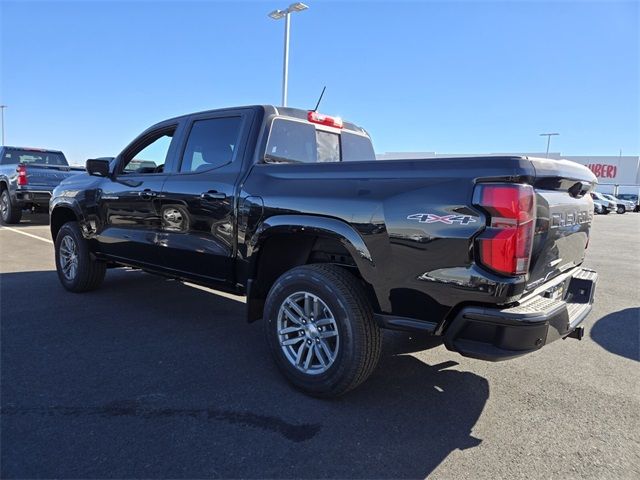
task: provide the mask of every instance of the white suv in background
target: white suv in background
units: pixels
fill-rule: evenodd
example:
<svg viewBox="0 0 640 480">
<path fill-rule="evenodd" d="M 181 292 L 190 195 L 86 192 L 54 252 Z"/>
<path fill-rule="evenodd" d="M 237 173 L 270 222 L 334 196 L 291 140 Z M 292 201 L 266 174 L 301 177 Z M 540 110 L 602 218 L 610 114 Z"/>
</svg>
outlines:
<svg viewBox="0 0 640 480">
<path fill-rule="evenodd" d="M 618 214 L 622 214 L 628 211 L 633 211 L 635 207 L 634 203 L 630 201 L 623 200 L 614 196 L 610 194 L 602 194 L 605 198 L 616 203 L 616 210 Z"/>
<path fill-rule="evenodd" d="M 597 214 L 607 214 L 613 211 L 617 210 L 617 203 L 608 199 L 602 194 L 598 192 L 591 192 L 591 196 L 594 202 L 594 212 Z"/>
</svg>

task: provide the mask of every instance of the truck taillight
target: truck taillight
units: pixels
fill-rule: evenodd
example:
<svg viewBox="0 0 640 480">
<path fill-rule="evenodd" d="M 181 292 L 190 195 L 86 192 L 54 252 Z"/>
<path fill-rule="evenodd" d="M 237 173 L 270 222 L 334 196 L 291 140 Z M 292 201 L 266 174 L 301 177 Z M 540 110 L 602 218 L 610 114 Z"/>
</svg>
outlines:
<svg viewBox="0 0 640 480">
<path fill-rule="evenodd" d="M 308 111 L 308 121 L 310 122 L 342 129 L 343 127 L 343 120 L 339 117 L 332 117 L 327 115 L 321 114 L 315 111 Z"/>
<path fill-rule="evenodd" d="M 29 184 L 28 183 L 27 173 L 27 169 L 26 165 L 18 165 L 17 169 L 16 170 L 18 174 L 17 181 L 17 185 L 21 185 L 21 186 Z"/>
<path fill-rule="evenodd" d="M 501 274 L 510 275 L 526 274 L 530 264 L 536 217 L 536 206 L 535 193 L 532 186 L 524 184 L 479 184 L 474 192 L 474 203 L 483 209 L 489 216 L 487 229 L 478 237 L 477 242 L 480 262 L 485 266 Z"/>
</svg>

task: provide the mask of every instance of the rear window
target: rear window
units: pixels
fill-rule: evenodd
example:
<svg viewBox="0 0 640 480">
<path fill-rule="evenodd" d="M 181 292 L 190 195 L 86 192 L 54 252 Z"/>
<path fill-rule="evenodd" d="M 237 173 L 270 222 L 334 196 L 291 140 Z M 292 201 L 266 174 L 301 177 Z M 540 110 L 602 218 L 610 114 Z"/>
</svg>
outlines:
<svg viewBox="0 0 640 480">
<path fill-rule="evenodd" d="M 45 152 L 26 150 L 6 150 L 2 159 L 2 164 L 16 164 L 20 163 L 29 164 L 51 165 L 62 166 L 67 166 L 68 164 L 63 154 L 56 152 Z"/>
<path fill-rule="evenodd" d="M 629 201 L 637 201 L 638 198 L 637 195 L 631 194 L 622 194 L 618 195 L 618 198 Z"/>
<path fill-rule="evenodd" d="M 347 161 L 372 161 L 376 159 L 372 143 L 368 137 L 361 135 L 352 134 L 344 131 L 341 135 L 342 145 L 342 152 L 343 158 Z"/>
<path fill-rule="evenodd" d="M 265 158 L 269 162 L 323 163 L 328 162 L 375 160 L 375 154 L 370 139 L 365 136 L 345 132 L 337 133 L 317 129 L 313 124 L 281 119 L 275 119 L 272 125 Z"/>
<path fill-rule="evenodd" d="M 317 162 L 340 162 L 340 148 L 339 139 L 340 135 L 335 133 L 322 131 L 316 131 L 317 155 Z"/>
</svg>

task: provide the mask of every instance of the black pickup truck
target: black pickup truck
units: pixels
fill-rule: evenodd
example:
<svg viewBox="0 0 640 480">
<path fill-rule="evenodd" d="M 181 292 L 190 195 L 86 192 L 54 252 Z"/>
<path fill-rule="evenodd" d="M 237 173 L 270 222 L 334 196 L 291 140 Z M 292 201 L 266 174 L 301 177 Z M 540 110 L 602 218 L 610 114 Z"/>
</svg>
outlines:
<svg viewBox="0 0 640 480">
<path fill-rule="evenodd" d="M 81 167 L 70 167 L 62 151 L 32 148 L 1 146 L 0 151 L 0 224 L 14 224 L 20 222 L 23 210 L 41 211 L 48 212 L 48 205 L 53 189 L 63 180 L 85 169 Z"/>
<path fill-rule="evenodd" d="M 201 112 L 168 120 L 147 129 L 114 159 L 87 160 L 87 174 L 67 179 L 55 190 L 50 205 L 56 264 L 61 285 L 76 293 L 99 287 L 109 266 L 129 266 L 247 296 L 248 321 L 263 319 L 270 348 L 279 368 L 294 385 L 313 396 L 337 396 L 357 386 L 373 372 L 380 353 L 382 327 L 438 336 L 450 350 L 475 358 L 500 361 L 533 352 L 555 339 L 582 336 L 581 324 L 591 309 L 597 274 L 582 267 L 594 207 L 589 193 L 597 181 L 588 168 L 572 162 L 512 156 L 376 161 L 370 138 L 363 128 L 317 112 L 270 106 L 254 106 Z"/>
</svg>

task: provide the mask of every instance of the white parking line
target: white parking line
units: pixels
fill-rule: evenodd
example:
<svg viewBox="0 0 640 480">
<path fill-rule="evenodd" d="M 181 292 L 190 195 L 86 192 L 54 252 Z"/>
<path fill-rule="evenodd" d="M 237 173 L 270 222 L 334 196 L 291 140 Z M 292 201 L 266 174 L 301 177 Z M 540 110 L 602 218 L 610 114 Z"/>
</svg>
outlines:
<svg viewBox="0 0 640 480">
<path fill-rule="evenodd" d="M 26 232 L 21 230 L 10 227 L 2 226 L 0 230 L 7 230 L 20 234 L 51 244 L 55 243 L 52 240 L 35 235 Z"/>
<path fill-rule="evenodd" d="M 234 295 L 229 293 L 216 290 L 206 287 L 188 282 L 182 282 L 187 286 L 208 292 L 229 299 L 242 303 L 246 303 L 246 297 L 242 296 Z M 48 239 L 35 235 L 26 232 L 21 230 L 10 227 L 2 226 L 0 230 L 7 230 L 30 237 L 53 245 L 54 242 Z"/>
</svg>

